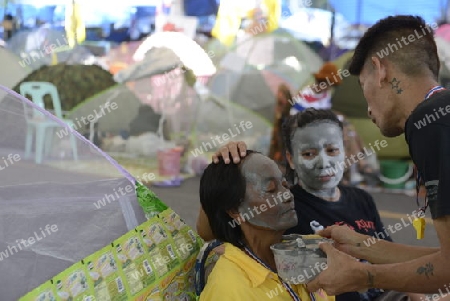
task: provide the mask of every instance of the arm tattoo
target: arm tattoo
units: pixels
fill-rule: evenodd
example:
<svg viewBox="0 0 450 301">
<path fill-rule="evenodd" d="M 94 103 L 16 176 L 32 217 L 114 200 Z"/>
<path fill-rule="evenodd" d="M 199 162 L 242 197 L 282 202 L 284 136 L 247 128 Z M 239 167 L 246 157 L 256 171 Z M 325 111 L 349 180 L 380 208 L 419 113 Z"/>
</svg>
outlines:
<svg viewBox="0 0 450 301">
<path fill-rule="evenodd" d="M 427 263 L 426 265 L 418 268 L 417 271 L 418 274 L 425 274 L 427 278 L 428 279 L 429 279 L 429 275 L 433 276 L 433 273 L 434 267 L 432 263 Z"/>
<path fill-rule="evenodd" d="M 369 288 L 374 288 L 374 275 L 371 274 L 370 271 L 367 271 L 368 276 L 367 283 L 367 284 Z"/>
<path fill-rule="evenodd" d="M 395 77 L 389 82 L 391 85 L 393 90 L 395 89 L 397 93 L 397 94 L 401 94 L 403 91 L 404 90 L 400 88 L 399 85 L 401 81 L 398 81 Z"/>
</svg>

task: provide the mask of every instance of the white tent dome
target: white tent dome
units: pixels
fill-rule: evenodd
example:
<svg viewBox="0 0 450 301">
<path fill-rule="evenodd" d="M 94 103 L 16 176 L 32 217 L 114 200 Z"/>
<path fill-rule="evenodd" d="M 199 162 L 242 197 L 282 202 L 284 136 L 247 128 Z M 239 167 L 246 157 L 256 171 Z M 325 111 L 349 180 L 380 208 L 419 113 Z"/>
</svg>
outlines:
<svg viewBox="0 0 450 301">
<path fill-rule="evenodd" d="M 23 60 L 10 51 L 0 46 L 0 62 L 2 66 L 3 71 L 0 77 L 0 85 L 10 88 L 12 88 L 16 85 L 22 80 L 29 74 L 31 73 L 32 69 L 27 65 L 26 61 Z"/>
</svg>

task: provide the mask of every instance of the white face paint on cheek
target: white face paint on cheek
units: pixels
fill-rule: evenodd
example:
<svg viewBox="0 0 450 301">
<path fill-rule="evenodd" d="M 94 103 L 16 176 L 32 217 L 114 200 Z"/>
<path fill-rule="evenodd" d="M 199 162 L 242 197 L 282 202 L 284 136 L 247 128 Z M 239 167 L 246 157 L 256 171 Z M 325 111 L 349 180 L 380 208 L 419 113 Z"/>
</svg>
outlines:
<svg viewBox="0 0 450 301">
<path fill-rule="evenodd" d="M 315 166 L 317 163 L 318 159 L 317 157 L 310 160 L 303 158 L 303 157 L 300 151 L 299 153 L 295 164 L 299 166 L 299 168 L 312 170 Z"/>
<path fill-rule="evenodd" d="M 293 151 L 296 155 L 294 158 L 294 164 L 301 186 L 308 190 L 315 190 L 328 189 L 336 187 L 342 178 L 344 169 L 341 168 L 345 153 L 343 144 L 342 131 L 338 125 L 332 122 L 326 121 L 319 121 L 302 128 L 297 129 L 292 140 L 293 147 Z M 339 149 L 339 153 L 335 155 L 331 155 L 329 148 Z M 311 158 L 305 158 L 303 155 L 305 151 L 312 151 Z M 323 177 L 328 175 L 333 177 L 326 182 Z"/>
<path fill-rule="evenodd" d="M 285 230 L 289 228 L 280 223 L 280 217 L 285 207 L 277 205 L 281 203 L 283 199 L 273 200 L 274 194 L 266 192 L 267 184 L 263 179 L 269 177 L 278 178 L 282 178 L 282 173 L 274 162 L 267 157 L 259 154 L 253 154 L 244 161 L 241 171 L 246 180 L 246 195 L 244 200 L 238 209 L 242 222 L 247 222 L 255 226 L 261 227 L 274 230 Z"/>
<path fill-rule="evenodd" d="M 247 185 L 247 196 L 259 199 L 255 202 L 249 202 L 245 199 L 239 208 L 240 216 L 242 220 L 255 226 L 275 230 L 286 230 L 287 228 L 283 222 L 283 214 L 287 206 L 282 204 L 283 200 L 283 194 L 276 194 L 262 193 L 262 197 L 254 188 L 256 187 L 248 187 L 251 185 Z"/>
</svg>

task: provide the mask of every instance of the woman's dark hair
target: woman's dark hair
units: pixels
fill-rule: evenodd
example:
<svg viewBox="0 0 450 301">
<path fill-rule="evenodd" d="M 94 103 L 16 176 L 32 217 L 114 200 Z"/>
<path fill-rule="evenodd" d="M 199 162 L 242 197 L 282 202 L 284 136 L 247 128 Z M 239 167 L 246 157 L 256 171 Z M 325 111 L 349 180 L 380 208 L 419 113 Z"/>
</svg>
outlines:
<svg viewBox="0 0 450 301">
<path fill-rule="evenodd" d="M 293 156 L 292 141 L 293 137 L 297 128 L 301 128 L 306 126 L 314 122 L 321 121 L 330 121 L 336 123 L 343 131 L 343 125 L 336 114 L 331 110 L 317 110 L 313 108 L 310 108 L 291 116 L 283 123 L 282 130 L 285 146 L 287 151 Z M 291 168 L 288 161 L 286 159 L 286 173 L 285 178 L 291 185 L 295 185 L 295 170 Z"/>
<path fill-rule="evenodd" d="M 246 190 L 246 182 L 244 177 L 241 172 L 241 165 L 250 155 L 257 152 L 251 150 L 247 150 L 247 154 L 243 160 L 238 164 L 231 163 L 225 164 L 222 157 L 219 157 L 219 163 L 211 163 L 204 171 L 200 181 L 200 199 L 201 205 L 207 216 L 214 237 L 220 241 L 227 242 L 239 247 L 243 236 L 241 229 L 236 220 L 229 216 L 228 211 L 238 211 L 240 204 L 244 201 Z"/>
</svg>

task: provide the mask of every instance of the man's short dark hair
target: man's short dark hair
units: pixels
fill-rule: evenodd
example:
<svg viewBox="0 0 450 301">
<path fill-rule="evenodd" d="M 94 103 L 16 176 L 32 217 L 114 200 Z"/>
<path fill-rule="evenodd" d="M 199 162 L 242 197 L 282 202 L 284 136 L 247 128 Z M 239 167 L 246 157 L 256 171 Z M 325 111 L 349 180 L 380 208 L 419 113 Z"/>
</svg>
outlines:
<svg viewBox="0 0 450 301">
<path fill-rule="evenodd" d="M 353 75 L 359 75 L 368 57 L 373 56 L 377 56 L 381 59 L 385 57 L 399 68 L 402 72 L 411 76 L 418 76 L 425 75 L 430 71 L 437 81 L 439 72 L 440 63 L 434 38 L 433 28 L 426 24 L 421 16 L 402 15 L 390 16 L 384 19 L 380 20 L 370 28 L 366 32 L 359 42 L 356 48 L 348 70 Z M 410 40 L 408 39 L 413 35 Z"/>
</svg>

